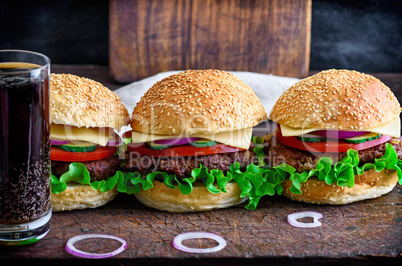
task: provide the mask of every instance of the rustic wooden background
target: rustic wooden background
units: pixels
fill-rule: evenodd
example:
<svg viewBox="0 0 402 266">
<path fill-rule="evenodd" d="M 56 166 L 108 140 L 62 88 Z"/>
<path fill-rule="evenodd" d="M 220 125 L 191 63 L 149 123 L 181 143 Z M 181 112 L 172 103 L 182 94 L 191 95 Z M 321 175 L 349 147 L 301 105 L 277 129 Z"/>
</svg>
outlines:
<svg viewBox="0 0 402 266">
<path fill-rule="evenodd" d="M 164 0 L 153 1 L 141 0 L 134 1 L 124 0 L 110 0 L 110 38 L 109 45 L 110 67 L 112 75 L 118 82 L 128 82 L 136 80 L 168 70 L 201 69 L 212 68 L 226 70 L 248 71 L 294 77 L 305 77 L 309 69 L 311 18 L 311 0 L 228 0 L 224 1 L 216 0 L 180 0 L 176 1 Z"/>
<path fill-rule="evenodd" d="M 402 0 L 369 0 L 361 1 L 339 0 L 312 0 L 311 28 L 310 70 L 320 70 L 332 68 L 343 68 L 354 69 L 362 72 L 393 73 L 402 72 Z M 109 0 L 60 0 L 56 1 L 40 0 L 33 1 L 11 0 L 1 0 L 0 5 L 0 49 L 22 49 L 36 51 L 48 55 L 54 64 L 84 64 L 109 66 Z"/>
</svg>

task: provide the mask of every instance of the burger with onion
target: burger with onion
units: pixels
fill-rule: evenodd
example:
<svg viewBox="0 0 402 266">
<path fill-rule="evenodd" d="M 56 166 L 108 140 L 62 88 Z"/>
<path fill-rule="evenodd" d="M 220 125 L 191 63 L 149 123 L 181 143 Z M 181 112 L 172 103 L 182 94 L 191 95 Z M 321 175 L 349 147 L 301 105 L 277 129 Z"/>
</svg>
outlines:
<svg viewBox="0 0 402 266">
<path fill-rule="evenodd" d="M 326 204 L 343 204 L 378 197 L 391 191 L 399 180 L 402 184 L 402 151 L 400 133 L 400 105 L 390 89 L 375 77 L 354 71 L 344 70 L 327 70 L 306 78 L 295 84 L 281 95 L 270 113 L 270 118 L 277 123 L 276 132 L 266 138 L 265 153 L 271 156 L 266 159 L 272 168 L 272 174 L 283 178 L 283 195 L 297 201 Z"/>
<path fill-rule="evenodd" d="M 232 74 L 217 70 L 188 70 L 165 78 L 152 86 L 142 97 L 136 106 L 131 117 L 131 130 L 122 136 L 131 140 L 127 147 L 127 160 L 121 165 L 125 176 L 124 186 L 119 186 L 119 191 L 135 195 L 139 201 L 149 207 L 171 212 L 203 211 L 218 208 L 225 208 L 241 203 L 248 198 L 249 202 L 246 207 L 251 209 L 256 207 L 258 201 L 263 195 L 275 194 L 275 185 L 268 185 L 259 167 L 253 163 L 256 158 L 252 141 L 252 128 L 267 118 L 266 112 L 251 88 Z"/>
<path fill-rule="evenodd" d="M 101 206 L 113 199 L 117 193 L 117 184 L 123 180 L 122 173 L 118 171 L 121 163 L 117 154 L 118 147 L 122 139 L 114 132 L 120 130 L 122 126 L 127 124 L 129 120 L 129 114 L 116 94 L 101 84 L 92 80 L 68 74 L 52 74 L 50 84 L 50 119 L 51 123 L 50 134 L 51 141 L 52 197 L 52 205 L 53 211 L 93 208 Z"/>
</svg>

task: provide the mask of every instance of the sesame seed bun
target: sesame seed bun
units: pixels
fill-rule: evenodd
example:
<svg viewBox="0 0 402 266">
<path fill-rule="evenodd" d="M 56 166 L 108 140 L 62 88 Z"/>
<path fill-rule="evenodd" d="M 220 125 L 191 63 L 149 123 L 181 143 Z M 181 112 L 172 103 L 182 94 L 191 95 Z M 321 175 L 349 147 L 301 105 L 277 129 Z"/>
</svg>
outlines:
<svg viewBox="0 0 402 266">
<path fill-rule="evenodd" d="M 320 181 L 316 178 L 310 178 L 305 182 L 301 184 L 301 188 L 302 194 L 295 194 L 289 191 L 292 183 L 288 178 L 283 184 L 283 195 L 293 200 L 304 202 L 319 204 L 326 204 L 337 205 L 346 204 L 363 200 L 375 198 L 379 197 L 391 191 L 395 186 L 398 180 L 397 171 L 395 170 L 384 170 L 378 173 L 375 169 L 371 169 L 363 174 L 355 176 L 355 182 L 354 186 L 350 188 L 336 185 L 336 183 L 329 185 L 322 181 Z"/>
<path fill-rule="evenodd" d="M 134 131 L 157 134 L 176 134 L 213 133 L 237 130 L 252 127 L 267 119 L 267 114 L 253 90 L 238 78 L 227 72 L 216 70 L 188 70 L 168 77 L 154 84 L 143 96 L 133 111 L 131 119 L 131 126 Z"/>
<path fill-rule="evenodd" d="M 120 130 L 122 126 L 127 124 L 129 119 L 129 115 L 127 110 L 122 103 L 119 97 L 113 92 L 99 83 L 90 79 L 85 78 L 69 74 L 51 74 L 50 85 L 50 122 L 56 124 L 62 124 L 80 127 L 108 127 Z"/>
<path fill-rule="evenodd" d="M 400 104 L 390 89 L 378 79 L 373 76 L 349 70 L 337 70 L 331 69 L 316 74 L 300 81 L 283 93 L 274 106 L 270 114 L 270 118 L 279 124 L 294 128 L 301 128 L 306 129 L 311 128 L 335 130 L 361 130 L 379 126 L 399 117 L 400 111 Z M 336 185 L 336 183 L 329 185 L 315 177 L 311 177 L 301 184 L 301 195 L 290 192 L 292 181 L 288 179 L 283 182 L 283 195 L 294 200 L 311 203 L 340 205 L 378 197 L 391 191 L 396 185 L 398 178 L 396 170 L 385 170 L 378 172 L 374 169 L 370 169 L 362 174 L 354 176 L 354 186 L 350 188 Z M 321 156 L 318 152 L 310 151 L 304 151 L 312 154 L 312 159 Z M 284 153 L 290 151 L 291 157 L 296 158 L 291 152 L 292 148 L 284 148 Z M 367 150 L 360 150 L 359 154 L 366 154 Z M 284 141 L 283 146 L 287 146 Z"/>
<path fill-rule="evenodd" d="M 154 84 L 143 96 L 134 109 L 131 119 L 131 126 L 133 130 L 152 134 L 170 134 L 174 135 L 199 133 L 203 134 L 225 132 L 254 127 L 260 122 L 267 119 L 267 114 L 253 90 L 237 77 L 227 72 L 208 69 L 210 70 L 188 70 L 168 77 Z M 220 208 L 226 208 L 243 202 L 247 198 L 240 198 L 241 190 L 237 183 L 228 183 L 226 187 L 227 193 L 214 194 L 208 191 L 204 184 L 194 185 L 191 193 L 185 195 L 180 192 L 179 188 L 171 189 L 162 182 L 155 180 L 151 189 L 134 194 L 137 199 L 147 206 L 169 212 L 180 212 L 203 211 Z"/>
<path fill-rule="evenodd" d="M 101 84 L 93 80 L 69 74 L 51 74 L 50 83 L 50 122 L 53 124 L 58 124 L 89 128 L 110 128 L 120 130 L 123 125 L 127 125 L 129 121 L 129 116 L 128 112 L 117 95 Z M 84 185 L 72 183 L 67 183 L 67 189 L 59 194 L 52 193 L 52 205 L 53 211 L 58 211 L 91 208 L 95 208 L 105 204 L 114 198 L 117 193 L 116 189 L 105 192 L 93 189 L 90 185 Z M 116 171 L 109 162 L 99 163 L 105 159 L 95 161 L 99 162 L 96 171 Z M 54 159 L 51 163 L 55 164 Z"/>
<path fill-rule="evenodd" d="M 247 198 L 240 198 L 241 191 L 237 183 L 231 182 L 227 184 L 226 188 L 227 192 L 225 193 L 221 192 L 217 194 L 211 194 L 203 184 L 198 186 L 194 185 L 192 193 L 183 195 L 178 188 L 172 189 L 168 187 L 162 182 L 154 180 L 154 188 L 145 191 L 143 190 L 133 195 L 146 206 L 149 207 L 164 211 L 176 213 L 185 212 L 206 211 L 214 209 L 225 208 L 233 206 L 244 202 Z"/>
<path fill-rule="evenodd" d="M 56 212 L 59 211 L 63 211 L 80 209 L 95 208 L 102 206 L 114 199 L 118 192 L 115 188 L 112 190 L 105 192 L 101 192 L 92 188 L 91 186 L 73 183 L 68 183 L 66 190 L 58 194 L 51 193 L 51 197 L 52 211 Z"/>
<path fill-rule="evenodd" d="M 283 125 L 295 128 L 313 128 L 332 129 L 353 130 L 374 127 L 386 123 L 399 116 L 400 112 L 400 105 L 396 98 L 389 88 L 379 80 L 373 76 L 349 70 L 333 70 L 323 71 L 302 80 L 295 84 L 282 94 L 274 106 L 270 114 L 270 119 Z"/>
</svg>

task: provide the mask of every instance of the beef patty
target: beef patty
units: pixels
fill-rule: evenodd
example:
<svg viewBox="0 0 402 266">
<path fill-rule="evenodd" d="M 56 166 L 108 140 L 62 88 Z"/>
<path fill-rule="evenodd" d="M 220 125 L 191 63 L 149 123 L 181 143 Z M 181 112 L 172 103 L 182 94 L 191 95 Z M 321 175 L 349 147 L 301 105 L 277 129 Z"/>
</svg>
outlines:
<svg viewBox="0 0 402 266">
<path fill-rule="evenodd" d="M 101 180 L 105 180 L 114 175 L 119 168 L 121 163 L 118 156 L 115 155 L 108 158 L 94 161 L 89 161 L 79 162 L 84 164 L 88 170 L 91 178 L 91 182 L 96 180 L 100 181 Z M 70 162 L 55 161 L 51 161 L 52 174 L 59 177 L 60 176 L 69 170 Z"/>
<path fill-rule="evenodd" d="M 273 167 L 285 162 L 295 168 L 297 172 L 307 171 L 315 168 L 320 158 L 325 157 L 329 157 L 333 162 L 337 162 L 346 156 L 346 152 L 336 153 L 316 153 L 300 150 L 282 145 L 273 134 L 265 136 L 264 149 L 265 155 L 264 159 L 267 164 Z M 385 143 L 366 149 L 358 151 L 359 160 L 359 164 L 362 165 L 365 163 L 373 163 L 374 159 L 382 157 L 386 151 Z M 400 139 L 393 138 L 389 142 L 394 148 L 398 155 L 398 159 L 402 159 L 402 136 Z"/>
<path fill-rule="evenodd" d="M 252 150 L 254 146 L 252 145 L 249 150 L 244 150 L 236 152 L 207 155 L 195 156 L 173 157 L 154 157 L 130 155 L 126 162 L 122 164 L 121 171 L 137 172 L 144 174 L 157 171 L 166 172 L 170 174 L 175 174 L 177 178 L 181 179 L 183 178 L 190 177 L 192 169 L 198 168 L 202 165 L 209 169 L 217 169 L 221 170 L 225 173 L 229 170 L 231 165 L 235 162 L 239 162 L 240 166 L 240 169 L 244 170 L 255 158 L 254 154 Z"/>
<path fill-rule="evenodd" d="M 225 173 L 230 169 L 230 165 L 238 161 L 243 172 L 247 166 L 252 163 L 258 164 L 258 160 L 253 150 L 256 144 L 252 143 L 249 149 L 236 152 L 197 156 L 173 157 L 153 157 L 133 155 L 127 155 L 126 161 L 122 164 L 121 169 L 124 172 L 136 172 L 145 174 L 157 171 L 166 172 L 170 174 L 175 174 L 177 178 L 182 179 L 190 176 L 193 169 L 200 167 L 201 164 L 209 169 L 217 169 L 221 170 Z M 263 146 L 265 155 L 264 160 L 267 165 L 272 167 L 277 166 L 283 162 L 287 163 L 295 168 L 297 172 L 301 172 L 314 169 L 321 157 L 329 157 L 333 162 L 337 162 L 346 156 L 346 152 L 340 153 L 313 153 L 288 147 L 278 142 L 274 134 L 263 136 L 264 141 Z M 374 162 L 374 158 L 379 158 L 384 155 L 385 151 L 385 143 L 368 149 L 359 151 L 359 155 L 360 165 L 369 162 Z M 397 153 L 399 158 L 402 158 L 402 143 L 400 139 L 393 139 L 389 141 L 393 146 Z"/>
</svg>

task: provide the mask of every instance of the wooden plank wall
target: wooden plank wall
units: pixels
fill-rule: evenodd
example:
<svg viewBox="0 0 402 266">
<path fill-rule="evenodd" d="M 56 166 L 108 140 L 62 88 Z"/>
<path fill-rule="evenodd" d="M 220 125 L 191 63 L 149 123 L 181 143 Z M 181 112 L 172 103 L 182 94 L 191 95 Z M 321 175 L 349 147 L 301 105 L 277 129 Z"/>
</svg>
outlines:
<svg viewBox="0 0 402 266">
<path fill-rule="evenodd" d="M 242 71 L 249 71 L 261 73 L 271 73 L 277 75 L 302 78 L 306 76 L 309 69 L 311 14 L 311 0 L 152 0 L 110 0 L 110 16 L 109 51 L 111 75 L 119 82 L 126 83 L 169 70 L 201 69 L 214 68 L 223 70 Z"/>
</svg>

